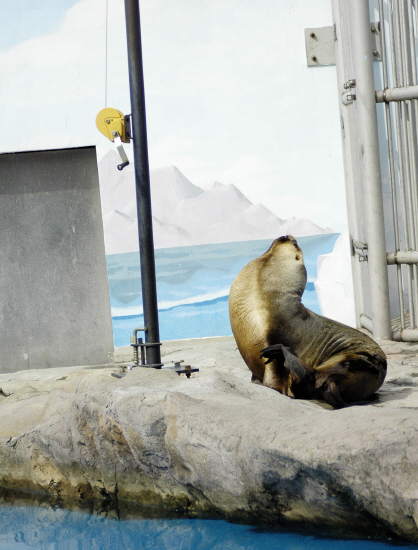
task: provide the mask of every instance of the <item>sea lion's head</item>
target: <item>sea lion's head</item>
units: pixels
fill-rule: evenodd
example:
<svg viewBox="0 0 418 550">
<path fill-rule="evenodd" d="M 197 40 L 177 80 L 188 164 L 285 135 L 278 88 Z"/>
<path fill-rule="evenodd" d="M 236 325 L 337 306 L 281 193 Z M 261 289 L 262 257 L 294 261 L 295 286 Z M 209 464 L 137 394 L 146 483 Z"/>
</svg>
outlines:
<svg viewBox="0 0 418 550">
<path fill-rule="evenodd" d="M 305 288 L 307 279 L 306 270 L 303 259 L 303 253 L 295 238 L 289 234 L 278 238 L 274 240 L 270 247 L 259 259 L 264 264 L 262 272 L 263 284 L 266 288 L 293 294 L 296 293 L 301 296 Z"/>
</svg>

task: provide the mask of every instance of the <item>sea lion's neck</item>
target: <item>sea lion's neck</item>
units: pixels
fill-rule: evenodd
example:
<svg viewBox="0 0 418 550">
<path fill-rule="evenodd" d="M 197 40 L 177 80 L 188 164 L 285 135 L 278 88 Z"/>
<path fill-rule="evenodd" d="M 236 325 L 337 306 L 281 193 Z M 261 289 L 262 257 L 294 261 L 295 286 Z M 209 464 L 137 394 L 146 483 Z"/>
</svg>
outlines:
<svg viewBox="0 0 418 550">
<path fill-rule="evenodd" d="M 299 312 L 301 305 L 301 294 L 297 292 L 291 293 L 276 292 L 268 295 L 268 300 L 270 304 L 274 305 L 274 311 L 276 316 L 283 316 L 287 318 L 290 315 L 295 315 Z"/>
<path fill-rule="evenodd" d="M 282 305 L 286 302 L 287 308 L 291 306 L 298 307 L 301 302 L 301 298 L 306 287 L 307 277 L 306 269 L 303 263 L 295 264 L 273 262 L 269 262 L 268 269 L 260 270 L 259 287 L 264 296 L 272 303 L 276 303 Z"/>
</svg>

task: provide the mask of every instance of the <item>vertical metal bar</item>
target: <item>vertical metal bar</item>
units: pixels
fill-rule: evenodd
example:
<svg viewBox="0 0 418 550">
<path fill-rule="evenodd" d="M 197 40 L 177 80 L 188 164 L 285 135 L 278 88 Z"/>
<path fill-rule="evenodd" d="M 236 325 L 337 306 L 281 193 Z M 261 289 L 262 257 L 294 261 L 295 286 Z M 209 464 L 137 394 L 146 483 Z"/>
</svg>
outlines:
<svg viewBox="0 0 418 550">
<path fill-rule="evenodd" d="M 132 114 L 133 144 L 137 201 L 142 287 L 142 294 L 144 314 L 144 322 L 146 329 L 146 342 L 153 343 L 160 343 L 159 331 L 154 252 L 149 169 L 144 86 L 141 39 L 139 5 L 138 0 L 125 0 L 125 12 L 127 36 L 130 93 Z M 146 352 L 146 363 L 158 365 L 162 362 L 159 345 L 147 347 Z"/>
<path fill-rule="evenodd" d="M 413 212 L 414 238 L 414 251 L 418 245 L 418 190 L 417 185 L 418 177 L 417 154 L 418 150 L 416 114 L 417 104 L 417 100 L 411 100 L 408 102 L 409 108 L 409 127 L 410 149 L 410 158 L 412 159 L 411 174 L 411 183 L 413 202 L 412 208 Z M 416 54 L 412 6 L 412 2 L 408 0 L 407 4 L 406 23 L 408 27 L 409 46 L 408 50 L 408 54 L 410 77 L 409 79 L 411 84 L 417 84 Z M 415 263 L 414 268 L 414 280 L 413 282 L 414 292 L 415 327 L 418 325 L 418 267 Z"/>
<path fill-rule="evenodd" d="M 404 102 L 407 114 L 406 121 L 408 137 L 410 168 L 410 179 L 409 184 L 411 199 L 411 245 L 413 250 L 416 250 L 417 242 L 417 230 L 418 226 L 417 222 L 418 214 L 417 175 L 416 152 L 416 134 L 415 119 L 413 115 L 414 109 L 414 102 L 410 100 Z M 402 2 L 403 14 L 403 29 L 405 33 L 405 43 L 404 70 L 406 74 L 406 82 L 408 86 L 416 83 L 416 66 L 411 2 L 407 0 L 405 8 L 405 1 Z M 413 266 L 413 292 L 414 314 L 414 325 L 418 326 L 418 267 L 415 263 Z"/>
<path fill-rule="evenodd" d="M 401 199 L 403 223 L 404 243 L 405 250 L 409 250 L 408 216 L 405 186 L 405 167 L 404 156 L 405 147 L 402 129 L 402 112 L 401 101 L 395 107 L 398 154 L 399 184 Z M 392 68 L 393 76 L 393 86 L 397 87 L 401 85 L 402 79 L 401 41 L 399 37 L 398 10 L 392 4 L 392 0 L 388 0 L 388 15 L 391 39 Z M 405 266 L 407 277 L 409 307 L 411 310 L 412 290 L 412 266 Z"/>
<path fill-rule="evenodd" d="M 389 164 L 389 174 L 391 186 L 395 244 L 395 250 L 400 251 L 399 229 L 398 208 L 396 189 L 396 178 L 394 166 L 394 149 L 392 132 L 391 111 L 390 104 L 385 102 L 385 115 L 388 140 Z M 383 0 L 379 0 L 379 8 L 381 28 L 380 28 L 382 47 L 383 84 L 384 89 L 388 88 L 388 62 L 386 48 L 386 40 L 385 21 L 383 4 Z M 401 264 L 396 266 L 397 270 L 398 296 L 399 300 L 401 329 L 405 328 L 405 320 L 403 295 L 402 272 Z"/>
<path fill-rule="evenodd" d="M 345 185 L 348 223 L 350 238 L 356 241 L 361 241 L 359 230 L 359 212 L 356 203 L 356 195 L 358 195 L 353 169 L 354 165 L 354 152 L 351 145 L 352 141 L 350 135 L 351 129 L 348 123 L 349 110 L 352 106 L 345 106 L 340 99 L 339 104 L 341 125 L 342 129 L 342 140 L 345 175 Z M 339 0 L 332 0 L 332 5 L 333 19 L 336 31 L 336 37 L 335 44 L 337 77 L 338 95 L 339 99 L 344 89 L 343 86 L 348 78 L 345 70 L 344 55 L 345 48 L 342 36 L 343 33 L 342 24 L 344 17 L 341 12 Z M 361 272 L 361 265 L 355 254 L 351 259 L 353 281 L 356 323 L 357 328 L 361 326 L 360 317 L 365 311 L 364 299 Z"/>
<path fill-rule="evenodd" d="M 416 56 L 415 53 L 415 43 L 414 30 L 413 19 L 412 6 L 412 2 L 408 1 L 407 3 L 408 17 L 409 39 L 410 53 L 409 53 L 412 72 L 412 84 L 416 84 L 417 82 Z"/>
<path fill-rule="evenodd" d="M 407 207 L 407 213 L 406 226 L 408 235 L 409 249 L 415 249 L 415 237 L 413 207 L 413 193 L 411 183 L 411 179 L 412 173 L 411 169 L 413 161 L 411 157 L 410 125 L 408 123 L 408 107 L 406 101 L 401 101 L 402 125 L 403 158 L 405 166 L 405 195 Z M 406 28 L 404 1 L 400 0 L 397 13 L 398 31 L 400 51 L 400 61 L 399 65 L 400 85 L 405 86 L 409 85 L 408 55 L 407 40 L 408 34 Z M 416 311 L 414 298 L 416 293 L 416 286 L 414 283 L 418 274 L 417 265 L 408 266 L 408 273 L 410 324 L 410 328 L 414 329 L 416 325 Z"/>
<path fill-rule="evenodd" d="M 418 168 L 417 164 L 418 148 L 417 117 L 418 100 L 410 100 L 410 120 L 412 128 L 412 144 L 414 163 L 414 177 L 413 181 L 414 197 L 414 210 L 415 232 L 415 237 L 416 243 L 418 246 L 418 188 L 417 184 L 418 180 Z M 409 33 L 410 51 L 410 55 L 412 70 L 412 84 L 417 85 L 417 74 L 416 49 L 414 28 L 414 15 L 412 9 L 412 2 L 408 2 Z M 416 305 L 418 311 L 418 302 Z"/>
<path fill-rule="evenodd" d="M 373 334 L 376 338 L 387 339 L 392 338 L 389 298 L 385 235 L 383 211 L 383 199 L 381 179 L 376 107 L 375 100 L 375 90 L 370 25 L 369 6 L 367 1 L 361 0 L 351 0 L 351 25 L 353 37 L 353 50 L 356 84 L 356 98 L 359 126 L 359 141 L 358 145 L 361 151 L 363 173 L 364 201 L 367 227 L 368 249 L 368 259 L 373 327 Z"/>
</svg>

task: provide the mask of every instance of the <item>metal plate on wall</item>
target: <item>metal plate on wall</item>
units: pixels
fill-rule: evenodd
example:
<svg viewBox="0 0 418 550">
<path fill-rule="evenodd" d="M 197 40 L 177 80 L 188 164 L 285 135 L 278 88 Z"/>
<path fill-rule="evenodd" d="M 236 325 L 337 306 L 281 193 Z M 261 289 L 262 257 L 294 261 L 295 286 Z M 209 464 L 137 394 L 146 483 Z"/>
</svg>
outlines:
<svg viewBox="0 0 418 550">
<path fill-rule="evenodd" d="M 336 64 L 335 55 L 335 41 L 337 38 L 333 25 L 319 28 L 307 28 L 304 30 L 305 36 L 306 58 L 308 66 L 327 66 Z M 380 22 L 372 22 L 370 25 L 372 41 L 372 54 L 375 61 L 381 60 L 381 53 L 380 26 Z"/>
</svg>

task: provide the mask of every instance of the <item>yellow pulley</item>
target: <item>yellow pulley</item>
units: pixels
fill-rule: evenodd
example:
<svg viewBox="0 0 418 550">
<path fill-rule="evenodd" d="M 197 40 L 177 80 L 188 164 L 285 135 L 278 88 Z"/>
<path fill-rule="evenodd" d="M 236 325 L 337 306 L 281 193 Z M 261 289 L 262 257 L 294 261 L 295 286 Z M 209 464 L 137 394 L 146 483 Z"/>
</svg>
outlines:
<svg viewBox="0 0 418 550">
<path fill-rule="evenodd" d="M 118 169 L 121 170 L 130 163 L 123 148 L 122 143 L 130 143 L 131 138 L 130 123 L 130 115 L 125 116 L 123 113 L 116 109 L 112 108 L 103 108 L 98 114 L 96 118 L 96 125 L 98 129 L 106 138 L 115 143 L 122 160 L 122 163 L 118 165 Z"/>
</svg>

